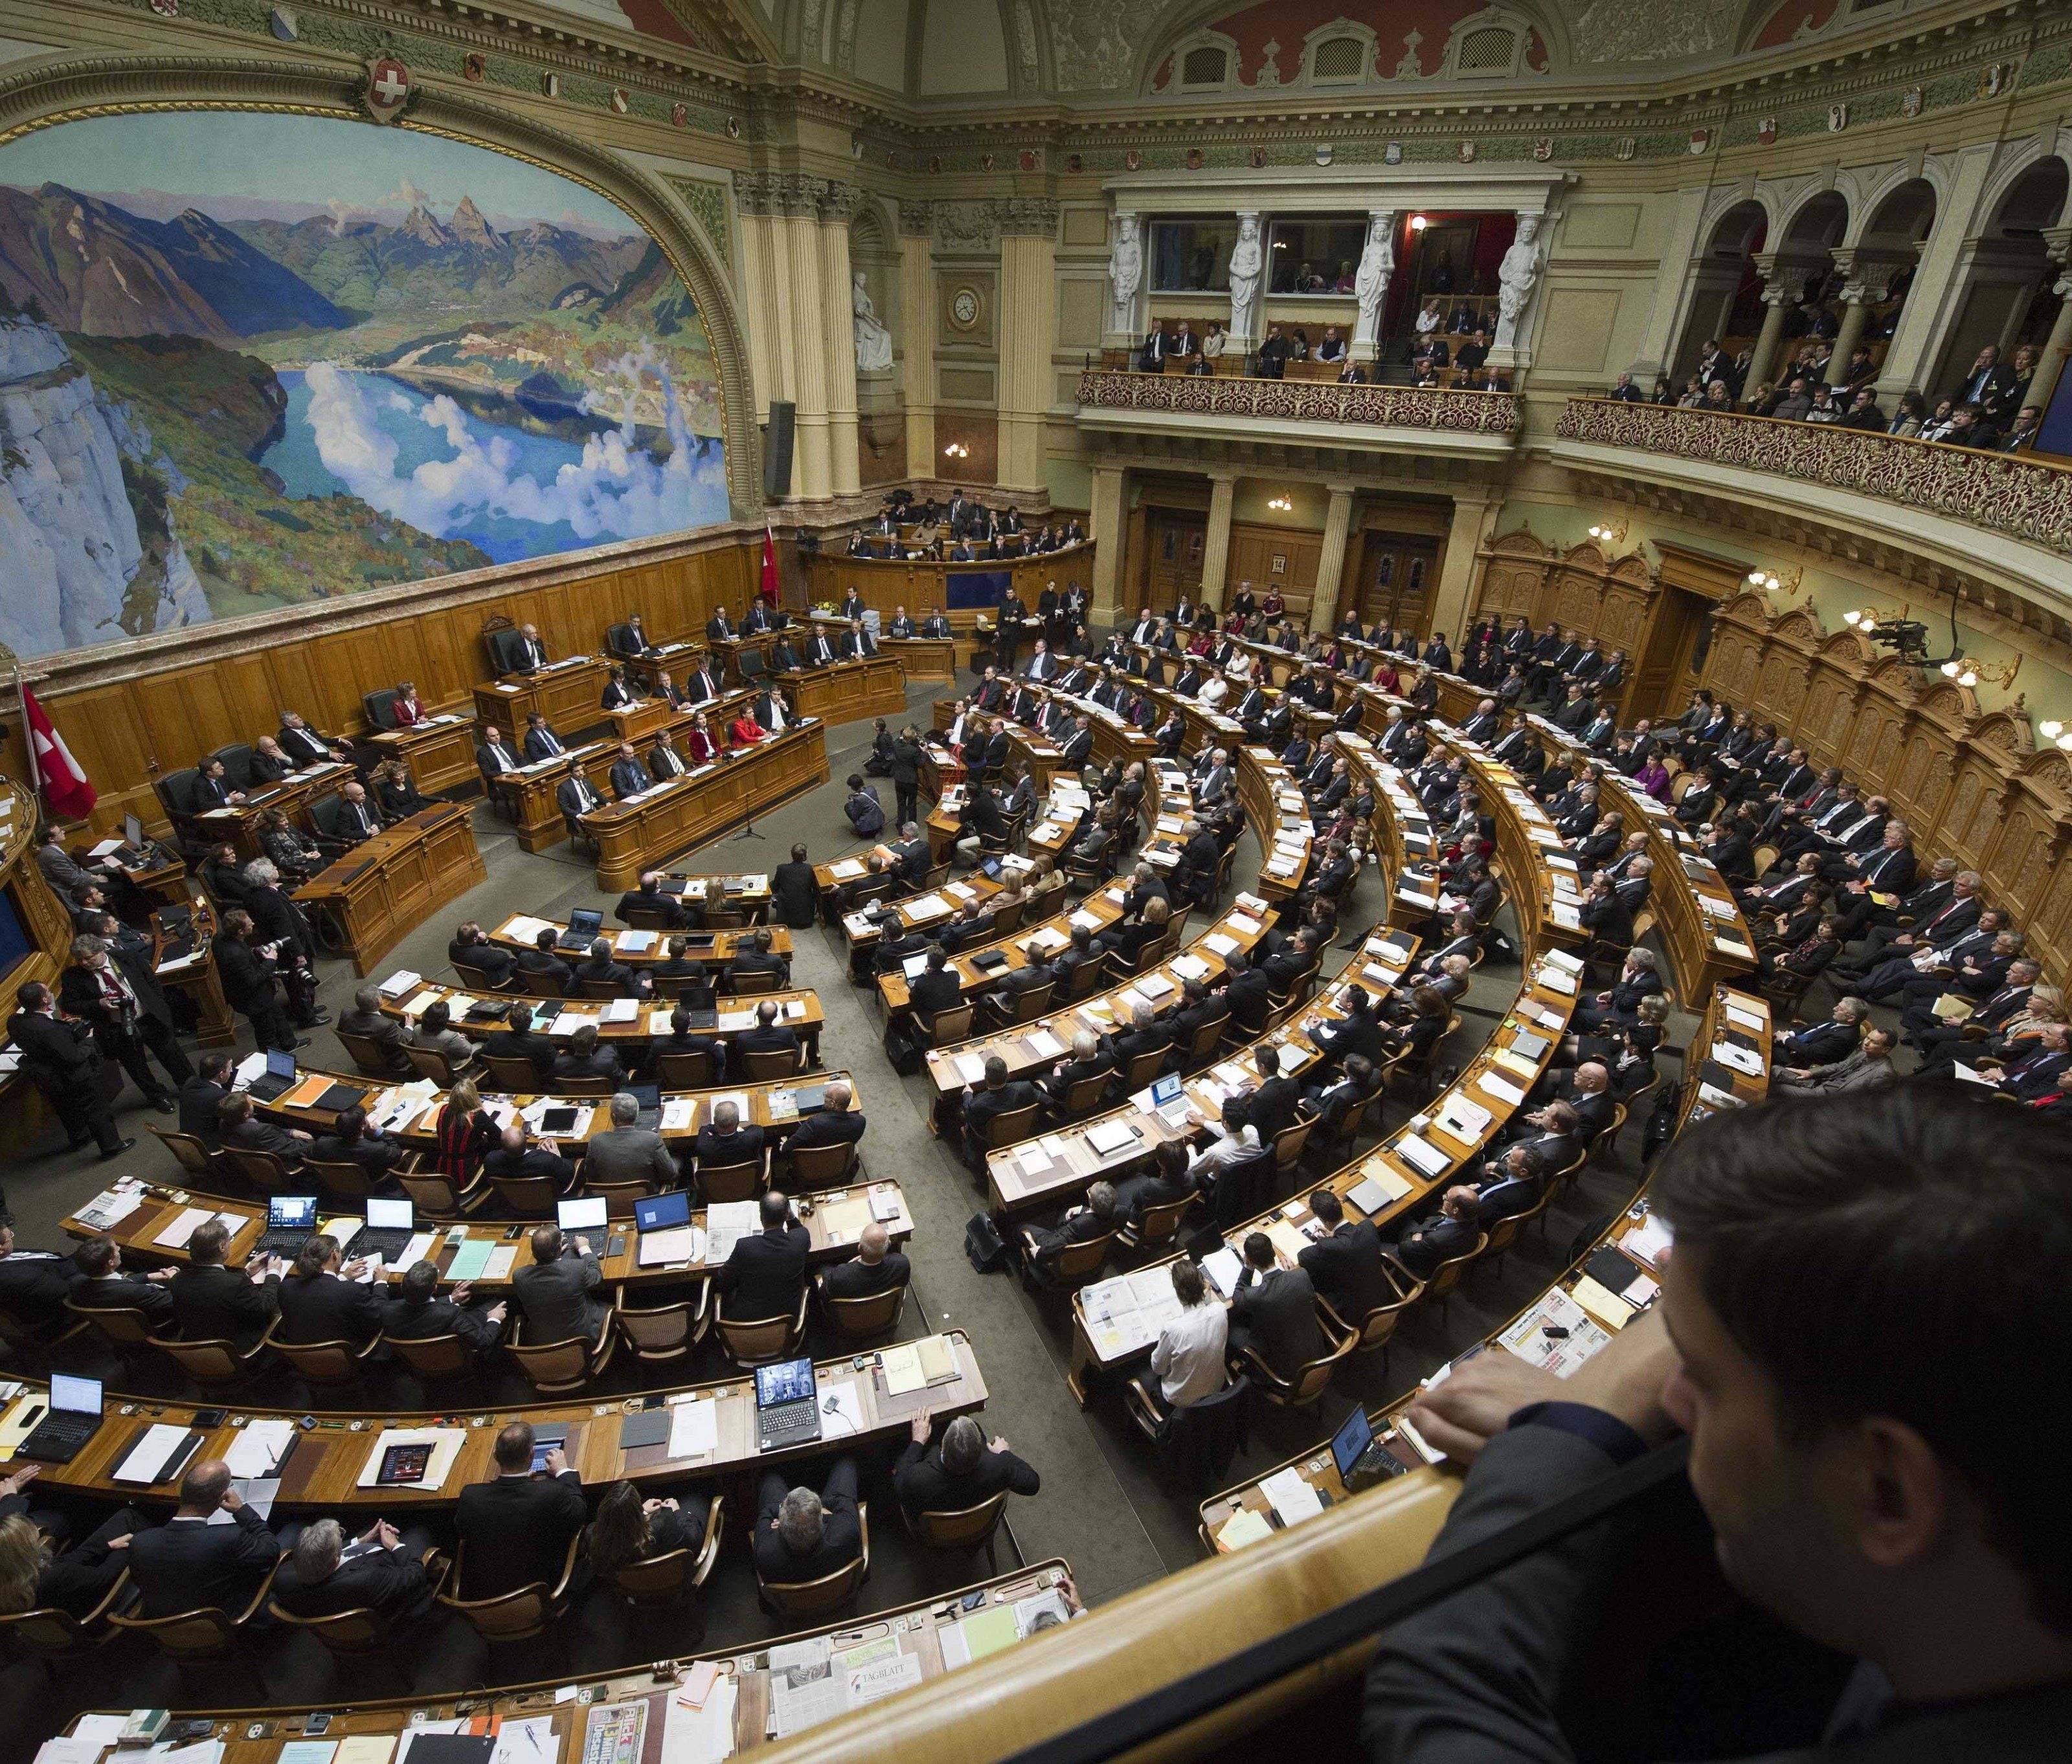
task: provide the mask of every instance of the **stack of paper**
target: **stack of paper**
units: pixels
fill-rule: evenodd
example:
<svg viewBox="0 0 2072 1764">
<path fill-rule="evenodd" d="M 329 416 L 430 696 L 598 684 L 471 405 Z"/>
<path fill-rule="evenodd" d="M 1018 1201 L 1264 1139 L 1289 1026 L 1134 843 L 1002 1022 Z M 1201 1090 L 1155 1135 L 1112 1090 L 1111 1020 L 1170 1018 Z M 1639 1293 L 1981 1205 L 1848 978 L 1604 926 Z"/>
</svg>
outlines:
<svg viewBox="0 0 2072 1764">
<path fill-rule="evenodd" d="M 760 1230 L 759 1207 L 756 1201 L 717 1203 L 707 1208 L 707 1261 L 713 1266 L 722 1265 L 730 1256 L 735 1245 L 743 1238 L 754 1235 Z"/>
<path fill-rule="evenodd" d="M 1314 1488 L 1293 1468 L 1285 1468 L 1263 1479 L 1260 1488 L 1285 1524 L 1293 1524 L 1322 1512 L 1322 1504 Z"/>
</svg>

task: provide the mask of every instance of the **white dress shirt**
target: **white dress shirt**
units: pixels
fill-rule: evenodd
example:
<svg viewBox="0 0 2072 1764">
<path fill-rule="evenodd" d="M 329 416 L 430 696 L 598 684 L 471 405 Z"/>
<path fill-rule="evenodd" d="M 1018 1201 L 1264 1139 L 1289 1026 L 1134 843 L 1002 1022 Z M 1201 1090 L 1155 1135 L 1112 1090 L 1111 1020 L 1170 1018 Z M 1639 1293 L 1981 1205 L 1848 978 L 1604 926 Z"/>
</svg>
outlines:
<svg viewBox="0 0 2072 1764">
<path fill-rule="evenodd" d="M 1211 1296 L 1198 1305 L 1183 1307 L 1180 1315 L 1164 1326 L 1151 1357 L 1152 1369 L 1160 1380 L 1160 1391 L 1169 1405 L 1198 1401 L 1222 1390 L 1226 1382 L 1226 1351 L 1228 1320 L 1226 1308 Z"/>
</svg>

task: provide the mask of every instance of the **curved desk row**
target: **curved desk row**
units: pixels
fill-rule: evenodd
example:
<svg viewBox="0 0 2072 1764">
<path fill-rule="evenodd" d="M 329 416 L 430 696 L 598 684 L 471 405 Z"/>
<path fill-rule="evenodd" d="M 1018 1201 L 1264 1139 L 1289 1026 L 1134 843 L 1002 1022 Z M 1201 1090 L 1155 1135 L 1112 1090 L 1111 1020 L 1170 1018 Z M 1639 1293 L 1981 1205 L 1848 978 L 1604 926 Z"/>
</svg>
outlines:
<svg viewBox="0 0 2072 1764">
<path fill-rule="evenodd" d="M 1597 1242 L 1549 1289 L 1468 1353 L 1499 1348 L 1543 1365 L 1558 1352 L 1557 1370 L 1571 1371 L 1654 1300 L 1658 1252 L 1666 1234 L 1649 1211 L 1645 1181 L 1639 1194 Z M 1281 1512 L 1265 1484 L 1288 1491 L 1285 1479 L 1292 1473 L 1326 1508 L 1352 1498 L 1326 1442 L 1201 1503 L 1199 1536 L 1211 1553 L 1228 1553 L 1273 1523 L 1293 1524 L 1310 1511 L 1308 1501 L 1297 1495 L 1296 1512 Z M 1768 1006 L 1760 997 L 1721 988 L 1712 997 L 1692 1046 L 1709 1048 L 1723 1032 L 1737 1035 L 1738 1044 L 1757 1052 L 1763 1069 L 1759 1074 L 1731 1073 L 1733 1101 L 1741 1106 L 1759 1101 L 1767 1094 L 1770 1060 Z M 1372 1431 L 1396 1462 L 1414 1470 L 1434 1460 L 1402 1418 L 1416 1392 L 1371 1413 Z M 1686 1082 L 1679 1128 L 1713 1106 L 1700 1098 L 1700 1081 L 1695 1074 Z M 1753 1031 L 1727 1018 L 1729 1007 L 1763 1027 Z M 1565 1338 L 1548 1338 L 1541 1331 L 1548 1323 L 1569 1331 Z"/>
<path fill-rule="evenodd" d="M 1447 1186 L 1505 1128 L 1550 1061 L 1576 1001 L 1577 978 L 1556 952 L 1542 959 L 1483 1051 L 1465 1067 L 1449 1089 L 1386 1138 L 1378 1148 L 1227 1236 L 1237 1245 L 1254 1229 L 1273 1240 L 1281 1266 L 1290 1266 L 1309 1240 L 1302 1229 L 1311 1220 L 1306 1195 L 1326 1186 L 1339 1194 L 1349 1218 L 1386 1223 L 1417 1209 Z M 1088 1377 L 1115 1376 L 1149 1354 L 1165 1319 L 1170 1256 L 1116 1281 L 1086 1287 L 1074 1294 L 1070 1382 L 1083 1402 Z M 1539 1037 L 1544 1044 L 1529 1056 L 1516 1050 L 1521 1035 Z"/>
<path fill-rule="evenodd" d="M 611 946 L 615 961 L 639 970 L 670 960 L 668 946 L 671 935 L 684 935 L 692 941 L 689 954 L 709 968 L 722 966 L 753 946 L 755 929 L 746 928 L 676 933 L 656 933 L 608 925 L 601 926 L 596 936 Z M 532 950 L 541 930 L 553 930 L 558 937 L 567 930 L 567 922 L 528 914 L 512 914 L 490 933 L 491 941 L 508 950 Z M 782 924 L 768 926 L 771 954 L 788 958 L 794 950 L 790 930 Z M 588 945 L 558 950 L 560 958 L 578 966 L 588 952 Z"/>
<path fill-rule="evenodd" d="M 494 1478 L 493 1442 L 500 1428 L 517 1420 L 565 1430 L 567 1460 L 586 1485 L 606 1486 L 625 1478 L 644 1484 L 722 1479 L 841 1450 L 888 1442 L 906 1434 L 915 1415 L 927 1414 L 937 1424 L 983 1409 L 989 1393 L 970 1342 L 961 1331 L 946 1335 L 952 1376 L 898 1396 L 889 1393 L 880 1356 L 868 1353 L 860 1370 L 848 1355 L 817 1367 L 821 1390 L 849 1388 L 858 1419 L 855 1431 L 768 1452 L 758 1450 L 754 1376 L 710 1382 L 656 1396 L 599 1404 L 594 1400 L 471 1414 L 427 1430 L 427 1415 L 316 1415 L 313 1428 L 299 1429 L 280 1475 L 274 1512 L 375 1514 L 450 1509 L 465 1487 Z M 41 1483 L 121 1503 L 175 1504 L 176 1483 L 137 1483 L 116 1474 L 150 1428 L 166 1426 L 201 1435 L 195 1457 L 224 1457 L 250 1422 L 298 1419 L 294 1412 L 252 1410 L 204 1426 L 202 1413 L 223 1414 L 179 1402 L 119 1402 L 97 1434 L 69 1463 L 43 1466 Z M 434 1432 L 458 1450 L 435 1451 L 432 1462 L 446 1467 L 439 1481 L 380 1487 L 374 1480 L 391 1434 Z M 625 1443 L 622 1434 L 652 1405 L 672 1410 L 672 1437 L 656 1444 Z M 674 1411 L 688 1405 L 711 1409 L 697 1431 L 675 1434 Z M 0 1429 L 22 1405 L 47 1400 L 41 1387 L 31 1387 L 0 1413 Z"/>
<path fill-rule="evenodd" d="M 207 1209 L 232 1229 L 225 1262 L 241 1265 L 267 1230 L 267 1206 L 230 1197 L 142 1185 L 107 1191 L 62 1222 L 68 1234 L 83 1239 L 102 1234 L 93 1209 L 137 1200 L 136 1208 L 105 1229 L 131 1262 L 178 1267 L 191 1260 L 187 1241 L 196 1209 Z M 465 1282 L 482 1292 L 503 1291 L 533 1259 L 530 1220 L 514 1238 L 507 1220 L 461 1222 L 427 1217 L 426 1241 L 398 1256 L 377 1278 L 392 1282 L 417 1260 L 429 1259 L 439 1266 L 442 1289 Z M 898 1247 L 911 1237 L 915 1225 L 900 1185 L 888 1180 L 816 1192 L 808 1198 L 809 1265 L 820 1266 L 851 1259 L 865 1226 L 877 1219 Z M 699 1206 L 691 1214 L 694 1236 L 681 1256 L 668 1261 L 641 1262 L 637 1238 L 622 1220 L 591 1239 L 606 1282 L 626 1290 L 676 1284 L 708 1274 L 723 1263 L 742 1224 L 722 1222 L 717 1242 L 709 1228 L 709 1210 Z M 319 1225 L 344 1242 L 365 1222 L 363 1215 L 342 1208 L 319 1211 Z M 483 1242 L 491 1245 L 487 1263 L 475 1269 Z M 470 1243 L 479 1246 L 462 1257 L 458 1276 L 452 1270 Z M 614 1254 L 610 1241 L 623 1236 L 625 1247 Z"/>
<path fill-rule="evenodd" d="M 577 999 L 508 989 L 487 994 L 426 982 L 399 998 L 383 997 L 381 1014 L 396 1020 L 414 1024 L 434 1003 L 445 1002 L 450 1008 L 451 1027 L 479 1044 L 504 1028 L 504 1015 L 472 1019 L 468 1014 L 478 1002 L 528 1005 L 533 1011 L 532 1032 L 565 1040 L 586 1024 L 596 1027 L 599 1043 L 636 1052 L 672 1033 L 675 1001 L 660 997 L 639 1002 L 632 1016 L 600 1017 L 614 1001 Z M 795 1030 L 805 1047 L 809 1067 L 818 1064 L 819 1040 L 826 1019 L 816 992 L 808 989 L 783 991 L 716 1000 L 712 1022 L 701 1026 L 695 1012 L 692 1034 L 702 1038 L 724 1037 L 754 1027 L 760 1004 L 767 1000 L 776 1003 L 779 1023 Z M 515 982 L 532 978 L 520 973 Z"/>
</svg>

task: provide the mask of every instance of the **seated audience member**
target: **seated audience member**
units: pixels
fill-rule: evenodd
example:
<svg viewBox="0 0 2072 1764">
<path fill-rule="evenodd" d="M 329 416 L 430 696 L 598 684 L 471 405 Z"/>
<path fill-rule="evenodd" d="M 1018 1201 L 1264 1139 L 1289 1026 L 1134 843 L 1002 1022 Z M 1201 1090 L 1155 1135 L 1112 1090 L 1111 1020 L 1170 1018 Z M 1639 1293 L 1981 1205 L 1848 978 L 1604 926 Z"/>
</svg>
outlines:
<svg viewBox="0 0 2072 1764">
<path fill-rule="evenodd" d="M 606 1106 L 611 1125 L 606 1131 L 592 1133 L 585 1147 L 581 1172 L 586 1183 L 644 1184 L 655 1193 L 673 1188 L 680 1179 L 678 1167 L 660 1132 L 639 1126 L 639 1100 L 630 1092 L 614 1093 Z"/>
<path fill-rule="evenodd" d="M 1309 1274 L 1302 1270 L 1279 1268 L 1272 1242 L 1263 1233 L 1252 1232 L 1244 1241 L 1242 1267 L 1231 1305 L 1228 1353 L 1233 1361 L 1251 1349 L 1278 1378 L 1289 1380 L 1303 1364 L 1322 1356 L 1326 1344 L 1315 1310 L 1315 1290 Z"/>
<path fill-rule="evenodd" d="M 495 1478 L 462 1489 L 456 1504 L 453 1526 L 460 1548 L 458 1595 L 470 1600 L 496 1598 L 536 1583 L 552 1587 L 560 1581 L 569 1543 L 582 1529 L 588 1516 L 579 1472 L 568 1466 L 562 1446 L 554 1445 L 545 1453 L 545 1475 L 532 1474 L 535 1437 L 531 1424 L 519 1420 L 501 1428 L 493 1446 Z"/>
<path fill-rule="evenodd" d="M 438 1052 L 457 1070 L 472 1064 L 476 1052 L 475 1044 L 463 1033 L 452 1027 L 450 1006 L 442 998 L 426 1008 L 408 1032 L 409 1044 Z"/>
<path fill-rule="evenodd" d="M 861 1552 L 861 1533 L 857 1501 L 857 1467 L 854 1458 L 845 1455 L 832 1465 L 820 1491 L 787 1486 L 784 1477 L 773 1472 L 763 1476 L 758 1490 L 758 1512 L 750 1542 L 758 1575 L 767 1585 L 791 1585 L 820 1579 L 849 1565 Z"/>
<path fill-rule="evenodd" d="M 923 1513 L 959 1512 L 977 1505 L 1005 1489 L 1027 1497 L 1038 1493 L 1042 1481 L 1036 1470 L 1013 1453 L 1004 1438 L 988 1438 L 976 1419 L 960 1415 L 948 1424 L 939 1447 L 929 1448 L 933 1424 L 924 1413 L 911 1421 L 910 1442 L 894 1468 L 894 1491 L 909 1520 L 918 1520 Z"/>
<path fill-rule="evenodd" d="M 1111 1232 L 1118 1219 L 1116 1191 L 1108 1181 L 1098 1179 L 1089 1186 L 1083 1204 L 1067 1208 L 1055 1226 L 1026 1227 L 1022 1234 L 1026 1268 L 1034 1278 L 1046 1278 L 1061 1254 L 1074 1245 L 1093 1241 Z"/>
<path fill-rule="evenodd" d="M 1164 1324 L 1152 1353 L 1148 1370 L 1133 1374 L 1137 1388 L 1154 1413 L 1168 1417 L 1174 1409 L 1202 1401 L 1219 1393 L 1227 1382 L 1227 1332 L 1230 1311 L 1211 1294 L 1199 1266 L 1183 1254 L 1170 1263 L 1170 1279 L 1182 1307 L 1180 1315 Z"/>
<path fill-rule="evenodd" d="M 224 1263 L 231 1233 L 219 1217 L 199 1224 L 189 1240 L 187 1263 L 176 1270 L 169 1287 L 178 1334 L 188 1341 L 228 1340 L 240 1353 L 249 1352 L 258 1342 L 278 1312 L 279 1286 L 285 1264 L 278 1257 L 261 1258 L 249 1268 L 231 1268 Z"/>
<path fill-rule="evenodd" d="M 710 1503 L 705 1496 L 688 1492 L 678 1496 L 652 1496 L 630 1481 L 622 1479 L 606 1491 L 586 1530 L 585 1554 L 592 1569 L 606 1576 L 625 1566 L 683 1549 L 701 1549 L 709 1524 Z"/>
<path fill-rule="evenodd" d="M 1897 1038 L 1892 1032 L 1873 1028 L 1866 1032 L 1857 1046 L 1832 1062 L 1810 1068 L 1788 1068 L 1774 1073 L 1769 1089 L 1773 1096 L 1826 1095 L 1844 1091 L 1882 1087 L 1897 1077 L 1891 1058 Z"/>
<path fill-rule="evenodd" d="M 1373 1311 L 1399 1297 L 1380 1266 L 1381 1244 L 1379 1233 L 1371 1220 L 1348 1219 L 1341 1198 L 1335 1190 L 1319 1188 L 1309 1196 L 1311 1214 L 1328 1235 L 1300 1251 L 1297 1265 L 1308 1275 L 1318 1297 L 1329 1302 L 1342 1321 L 1355 1327 Z"/>
<path fill-rule="evenodd" d="M 857 1143 L 864 1136 L 866 1124 L 864 1112 L 849 1108 L 853 1090 L 847 1080 L 830 1080 L 824 1087 L 821 1106 L 803 1121 L 795 1130 L 790 1143 L 794 1149 L 845 1142 Z"/>
<path fill-rule="evenodd" d="M 553 1076 L 556 1082 L 573 1081 L 586 1085 L 600 1081 L 618 1086 L 626 1081 L 626 1073 L 617 1048 L 600 1040 L 596 1024 L 585 1022 L 569 1037 L 565 1046 L 554 1058 Z"/>
<path fill-rule="evenodd" d="M 773 1188 L 763 1193 L 759 1202 L 760 1232 L 737 1241 L 727 1261 L 712 1276 L 713 1286 L 730 1321 L 748 1322 L 792 1316 L 797 1312 L 805 1290 L 807 1259 L 811 1245 L 810 1230 L 794 1216 L 788 1197 Z"/>
<path fill-rule="evenodd" d="M 413 1631 L 433 1615 L 434 1589 L 425 1563 L 434 1545 L 430 1528 L 417 1524 L 403 1532 L 386 1519 L 377 1520 L 348 1545 L 339 1520 L 325 1516 L 306 1524 L 273 1576 L 272 1600 L 292 1615 L 312 1619 L 366 1608 L 377 1613 L 393 1632 Z"/>
<path fill-rule="evenodd" d="M 439 1270 L 436 1263 L 421 1259 L 409 1266 L 392 1295 L 381 1302 L 381 1323 L 385 1339 L 419 1340 L 449 1335 L 457 1335 L 478 1354 L 487 1353 L 500 1343 L 508 1307 L 503 1299 L 485 1307 L 473 1306 L 471 1283 L 461 1282 L 444 1298 L 438 1296 Z"/>
<path fill-rule="evenodd" d="M 1187 1167 L 1187 1177 L 1198 1186 L 1211 1191 L 1223 1172 L 1254 1157 L 1261 1149 L 1260 1136 L 1251 1118 L 1249 1097 L 1235 1093 L 1224 1099 L 1219 1120 L 1205 1123 L 1212 1136 L 1207 1143 L 1192 1152 Z"/>
<path fill-rule="evenodd" d="M 363 1258 L 346 1262 L 337 1238 L 323 1233 L 307 1240 L 281 1284 L 278 1297 L 280 1319 L 275 1339 L 292 1344 L 345 1341 L 357 1348 L 378 1337 L 381 1327 L 381 1304 L 371 1286 L 358 1283 L 366 1264 Z"/>
<path fill-rule="evenodd" d="M 380 1052 L 384 1062 L 384 1075 L 408 1080 L 415 1071 L 402 1050 L 405 1044 L 404 1024 L 380 1011 L 382 995 L 378 985 L 370 983 L 360 986 L 354 992 L 353 1008 L 337 1019 L 336 1028 L 341 1034 L 352 1034 L 369 1041 Z M 194 1131 L 186 1125 L 183 1092 L 182 1130 Z"/>
<path fill-rule="evenodd" d="M 698 1169 L 726 1167 L 760 1160 L 764 1152 L 765 1131 L 760 1125 L 741 1122 L 739 1105 L 730 1099 L 716 1103 L 710 1119 L 700 1128 L 694 1146 L 694 1156 Z"/>
<path fill-rule="evenodd" d="M 1157 1147 L 1149 1167 L 1124 1177 L 1113 1184 L 1116 1198 L 1116 1219 L 1133 1226 L 1140 1224 L 1147 1209 L 1184 1200 L 1196 1194 L 1199 1188 L 1190 1169 L 1190 1148 L 1183 1140 L 1172 1140 Z"/>
<path fill-rule="evenodd" d="M 64 1536 L 45 1531 L 30 1513 L 20 1489 L 39 1473 L 41 1467 L 31 1464 L 0 1481 L 0 1615 L 17 1614 L 33 1610 L 56 1608 L 80 1619 L 92 1614 L 127 1568 L 129 1547 L 134 1536 L 149 1528 L 152 1521 L 134 1508 L 121 1507 L 82 1541 L 65 1548 Z"/>
<path fill-rule="evenodd" d="M 524 1002 L 513 1002 L 501 1028 L 491 1034 L 483 1045 L 484 1055 L 500 1059 L 525 1060 L 530 1064 L 538 1084 L 544 1085 L 551 1080 L 559 1049 L 553 1037 L 535 1032 L 532 1007 Z"/>
<path fill-rule="evenodd" d="M 162 1524 L 133 1533 L 128 1550 L 131 1581 L 139 1594 L 139 1614 L 148 1619 L 207 1607 L 240 1614 L 270 1577 L 281 1553 L 275 1536 L 233 1487 L 229 1467 L 220 1458 L 202 1458 L 191 1463 L 182 1477 L 176 1512 Z M 211 1524 L 210 1518 L 220 1509 L 232 1516 L 228 1524 Z"/>
<path fill-rule="evenodd" d="M 993 1123 L 997 1118 L 1043 1101 L 1043 1093 L 1029 1079 L 1010 1079 L 1007 1062 L 997 1054 L 985 1056 L 982 1089 L 967 1085 L 963 1093 L 964 1159 L 968 1167 L 977 1172 L 984 1171 Z"/>
<path fill-rule="evenodd" d="M 818 1277 L 823 1294 L 831 1299 L 869 1298 L 907 1284 L 911 1270 L 907 1257 L 890 1249 L 890 1236 L 884 1223 L 874 1220 L 863 1228 L 856 1257 L 828 1269 Z"/>
<path fill-rule="evenodd" d="M 1419 1281 L 1429 1279 L 1443 1263 L 1467 1252 L 1479 1241 L 1482 1230 L 1477 1220 L 1477 1200 L 1465 1188 L 1453 1188 L 1442 1197 L 1441 1212 L 1406 1229 L 1389 1248 L 1390 1254 L 1407 1272 Z"/>
<path fill-rule="evenodd" d="M 153 1333 L 163 1335 L 175 1315 L 172 1298 L 166 1289 L 175 1270 L 164 1267 L 139 1276 L 124 1270 L 120 1248 L 109 1237 L 101 1235 L 88 1239 L 74 1251 L 70 1265 L 77 1270 L 70 1280 L 69 1301 L 76 1307 L 95 1309 L 128 1309 L 141 1312 Z"/>
<path fill-rule="evenodd" d="M 531 1233 L 533 1262 L 515 1271 L 511 1285 L 526 1327 L 526 1340 L 536 1344 L 573 1340 L 598 1341 L 610 1318 L 610 1307 L 596 1296 L 603 1284 L 600 1264 L 586 1237 L 579 1233 L 567 1241 L 557 1225 L 542 1224 Z"/>
</svg>

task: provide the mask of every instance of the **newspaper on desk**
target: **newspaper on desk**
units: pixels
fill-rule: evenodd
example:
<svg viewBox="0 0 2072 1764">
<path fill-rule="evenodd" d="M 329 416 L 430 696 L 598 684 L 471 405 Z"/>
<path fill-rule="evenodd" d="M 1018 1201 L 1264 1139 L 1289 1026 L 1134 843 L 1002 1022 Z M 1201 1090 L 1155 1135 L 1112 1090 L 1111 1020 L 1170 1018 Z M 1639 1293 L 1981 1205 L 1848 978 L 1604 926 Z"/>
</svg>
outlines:
<svg viewBox="0 0 2072 1764">
<path fill-rule="evenodd" d="M 1547 1292 L 1498 1338 L 1503 1346 L 1527 1364 L 1566 1378 L 1610 1342 L 1611 1334 L 1591 1319 L 1568 1293 L 1556 1287 Z M 1566 1331 L 1565 1335 L 1548 1335 L 1549 1328 Z"/>
</svg>

